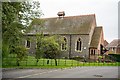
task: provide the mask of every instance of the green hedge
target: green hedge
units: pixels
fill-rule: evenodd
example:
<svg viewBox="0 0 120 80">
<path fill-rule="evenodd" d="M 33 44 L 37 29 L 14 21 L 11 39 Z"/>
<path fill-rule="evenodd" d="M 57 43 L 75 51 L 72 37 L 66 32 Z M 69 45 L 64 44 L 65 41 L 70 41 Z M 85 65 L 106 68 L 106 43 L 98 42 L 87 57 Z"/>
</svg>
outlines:
<svg viewBox="0 0 120 80">
<path fill-rule="evenodd" d="M 120 62 L 120 54 L 109 54 L 109 56 L 114 57 L 115 60 L 119 62 Z"/>
</svg>

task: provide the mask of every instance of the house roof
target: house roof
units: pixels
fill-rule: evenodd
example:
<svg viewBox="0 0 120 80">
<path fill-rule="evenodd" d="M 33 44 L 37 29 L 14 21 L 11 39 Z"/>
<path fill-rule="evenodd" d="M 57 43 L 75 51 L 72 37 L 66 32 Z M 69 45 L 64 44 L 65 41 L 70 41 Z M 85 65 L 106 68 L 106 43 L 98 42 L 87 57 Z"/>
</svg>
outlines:
<svg viewBox="0 0 120 80">
<path fill-rule="evenodd" d="M 50 18 L 46 18 L 42 19 L 42 20 L 46 21 L 44 23 L 44 28 L 43 33 L 46 34 L 89 34 L 92 26 L 92 24 L 95 20 L 95 14 L 91 14 L 89 15 L 72 16 L 62 17 L 58 18 L 60 17 Z M 34 19 L 32 23 L 33 25 L 37 25 L 39 28 L 39 24 L 35 23 L 37 22 L 35 21 L 40 22 L 41 19 Z M 93 25 L 96 26 L 96 23 Z"/>
<path fill-rule="evenodd" d="M 90 47 L 95 48 L 97 48 L 99 44 L 101 34 L 102 30 L 102 26 L 98 27 L 95 27 L 95 28 L 92 38 L 90 45 Z"/>
<path fill-rule="evenodd" d="M 116 46 L 120 45 L 120 39 L 114 39 L 113 41 L 109 43 L 106 47 L 118 47 Z"/>
<path fill-rule="evenodd" d="M 106 46 L 110 43 L 108 43 L 107 40 L 104 40 L 104 46 Z"/>
</svg>

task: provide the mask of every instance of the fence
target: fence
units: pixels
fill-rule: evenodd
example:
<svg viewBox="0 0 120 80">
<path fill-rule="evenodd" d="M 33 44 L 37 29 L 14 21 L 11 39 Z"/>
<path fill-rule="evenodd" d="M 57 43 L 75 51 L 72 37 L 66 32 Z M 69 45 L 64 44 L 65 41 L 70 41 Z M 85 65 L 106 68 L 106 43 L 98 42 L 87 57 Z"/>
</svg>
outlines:
<svg viewBox="0 0 120 80">
<path fill-rule="evenodd" d="M 22 61 L 20 61 L 20 66 L 37 66 L 38 67 L 43 66 L 47 67 L 54 66 L 58 66 L 61 67 L 59 66 L 64 67 L 62 66 L 66 67 L 64 66 L 68 67 L 77 66 L 119 66 L 120 64 L 119 62 L 114 62 L 116 61 L 110 62 L 104 62 L 106 61 L 100 62 L 86 62 L 78 60 L 70 59 L 56 59 L 56 63 L 55 64 L 55 60 L 53 59 L 44 59 L 46 58 L 39 59 L 38 63 L 37 61 L 34 57 L 30 57 L 30 55 L 28 58 Z M 9 58 L 4 58 L 2 64 L 3 62 L 3 67 L 16 66 L 17 66 L 16 63 L 16 58 L 14 57 L 7 57 Z M 57 65 L 56 64 L 57 63 Z"/>
</svg>

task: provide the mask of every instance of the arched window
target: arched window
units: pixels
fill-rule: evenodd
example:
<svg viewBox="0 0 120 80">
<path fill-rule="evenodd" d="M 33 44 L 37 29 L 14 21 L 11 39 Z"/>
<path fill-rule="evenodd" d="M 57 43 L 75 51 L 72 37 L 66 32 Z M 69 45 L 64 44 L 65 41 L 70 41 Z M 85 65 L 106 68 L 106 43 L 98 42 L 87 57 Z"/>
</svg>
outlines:
<svg viewBox="0 0 120 80">
<path fill-rule="evenodd" d="M 95 51 L 96 53 L 95 49 L 91 49 L 91 55 L 95 55 Z"/>
<path fill-rule="evenodd" d="M 82 43 L 80 37 L 77 41 L 76 48 L 77 51 L 81 51 L 82 49 Z"/>
<path fill-rule="evenodd" d="M 30 41 L 30 40 L 26 40 L 26 48 L 30 48 L 30 44 L 31 46 Z"/>
<path fill-rule="evenodd" d="M 63 43 L 61 45 L 61 49 L 62 51 L 66 51 L 67 49 L 67 40 L 64 36 L 63 41 Z"/>
</svg>

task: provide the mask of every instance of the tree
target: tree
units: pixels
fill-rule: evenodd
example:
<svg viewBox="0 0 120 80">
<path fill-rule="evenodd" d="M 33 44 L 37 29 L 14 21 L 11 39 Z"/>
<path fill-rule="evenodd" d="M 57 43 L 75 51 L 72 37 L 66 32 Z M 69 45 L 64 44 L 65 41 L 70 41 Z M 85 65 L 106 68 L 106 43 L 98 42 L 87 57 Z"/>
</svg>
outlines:
<svg viewBox="0 0 120 80">
<path fill-rule="evenodd" d="M 19 46 L 24 47 L 21 44 L 23 37 L 24 39 L 23 35 L 23 31 L 26 32 L 30 30 L 31 28 L 30 29 L 29 24 L 33 18 L 37 18 L 39 17 L 40 19 L 41 14 L 42 14 L 40 10 L 40 3 L 37 1 L 30 2 L 26 1 L 24 2 L 2 2 L 2 37 L 3 35 L 2 40 L 3 38 L 2 43 L 3 43 L 2 50 L 3 54 L 2 52 L 3 57 L 2 58 L 6 57 L 8 54 L 16 52 L 19 52 L 20 51 L 16 51 L 19 49 L 17 49 L 18 47 Z M 17 55 L 18 57 L 19 55 L 17 53 L 16 53 Z"/>
<path fill-rule="evenodd" d="M 21 12 L 22 7 L 21 3 L 17 2 L 2 2 L 2 32 L 4 35 L 4 32 L 8 31 L 8 28 L 11 23 L 15 21 L 20 21 L 18 19 L 20 18 L 18 17 L 20 10 Z"/>
<path fill-rule="evenodd" d="M 62 41 L 61 40 L 59 35 L 49 36 L 45 36 L 42 34 L 40 35 L 38 35 L 37 38 L 37 42 L 36 55 L 36 59 L 37 59 L 36 63 L 38 63 L 39 59 L 42 57 L 52 59 L 56 60 L 55 61 L 56 67 L 57 65 L 57 60 L 56 59 L 58 55 L 59 57 L 61 50 L 60 49 L 60 45 Z"/>
<path fill-rule="evenodd" d="M 43 47 L 44 51 L 44 57 L 47 58 L 54 59 L 55 60 L 55 64 L 57 67 L 57 62 L 56 58 L 60 55 L 61 51 L 60 46 L 60 42 L 61 42 L 58 36 L 48 36 L 44 38 L 44 44 L 43 42 L 44 46 L 43 45 L 44 49 Z"/>
<path fill-rule="evenodd" d="M 23 37 L 24 39 L 23 35 L 23 31 L 24 33 L 30 30 L 32 28 L 29 25 L 32 19 L 35 18 L 40 18 L 41 14 L 42 14 L 40 10 L 40 3 L 37 1 L 30 2 L 26 1 L 24 2 L 2 2 L 2 40 L 3 38 L 2 43 L 2 56 L 3 56 L 2 58 L 6 57 L 11 53 L 16 53 L 17 55 L 18 63 L 20 59 L 21 60 L 22 60 L 21 56 L 24 58 L 24 55 L 23 55 L 19 55 L 20 52 L 22 54 L 22 50 L 24 52 L 26 51 L 22 48 L 26 48 L 20 45 L 23 45 L 21 44 Z"/>
<path fill-rule="evenodd" d="M 30 31 L 31 28 L 32 30 L 32 26 L 29 26 L 33 19 L 38 18 L 40 18 L 43 14 L 40 8 L 40 2 L 38 1 L 26 1 L 21 3 L 22 7 L 22 10 L 19 12 L 20 16 L 20 22 L 24 24 L 25 28 L 26 28 L 25 31 L 26 32 Z"/>
<path fill-rule="evenodd" d="M 13 49 L 15 49 L 15 52 L 13 53 L 17 54 L 16 58 L 16 60 L 17 58 L 16 63 L 18 67 L 20 65 L 20 61 L 27 59 L 27 49 L 25 47 L 21 46 L 17 46 Z"/>
<path fill-rule="evenodd" d="M 37 42 L 36 40 L 37 43 L 35 56 L 36 60 L 36 66 L 38 62 L 41 57 L 43 57 L 44 51 L 43 47 L 44 49 L 43 45 L 44 47 L 43 41 L 44 43 L 43 37 L 44 39 L 44 35 L 42 33 L 40 34 L 36 34 L 36 36 Z"/>
<path fill-rule="evenodd" d="M 29 25 L 31 21 L 35 18 L 40 18 L 41 15 L 43 15 L 40 9 L 40 5 L 39 1 L 26 1 L 24 2 L 2 2 L 2 32 L 4 33 L 9 26 L 13 21 L 17 21 L 23 24 L 26 30 L 26 28 L 29 28 Z"/>
<path fill-rule="evenodd" d="M 15 31 L 18 31 L 18 26 L 17 28 L 16 24 L 19 24 L 17 18 L 18 13 L 21 7 L 20 6 L 19 7 L 20 3 L 16 3 L 12 2 L 14 3 L 10 2 L 3 2 L 2 5 L 2 37 L 3 35 L 2 40 L 3 38 L 2 43 L 3 43 L 2 50 L 3 54 L 2 52 L 3 58 L 9 54 L 11 49 L 12 49 L 13 45 L 15 42 L 14 42 L 16 38 L 16 37 L 20 37 L 15 35 L 18 33 Z M 17 22 L 14 22 L 15 21 Z"/>
<path fill-rule="evenodd" d="M 13 22 L 13 23 L 11 23 L 11 25 L 9 25 L 9 27 L 7 29 L 10 29 L 8 31 L 4 33 L 4 35 L 3 35 L 4 36 L 3 39 L 4 41 L 3 41 L 3 48 L 2 48 L 3 52 L 2 52 L 2 56 L 3 58 L 8 57 L 9 54 L 13 54 L 13 53 L 18 55 L 17 53 L 15 53 L 17 49 L 16 48 L 17 46 L 20 46 L 23 47 L 21 44 L 22 41 L 22 37 L 23 35 L 22 35 L 22 32 L 20 30 L 22 30 L 23 25 L 17 22 Z M 4 35 L 5 35 L 5 36 Z M 24 56 L 23 57 L 24 57 Z"/>
</svg>

